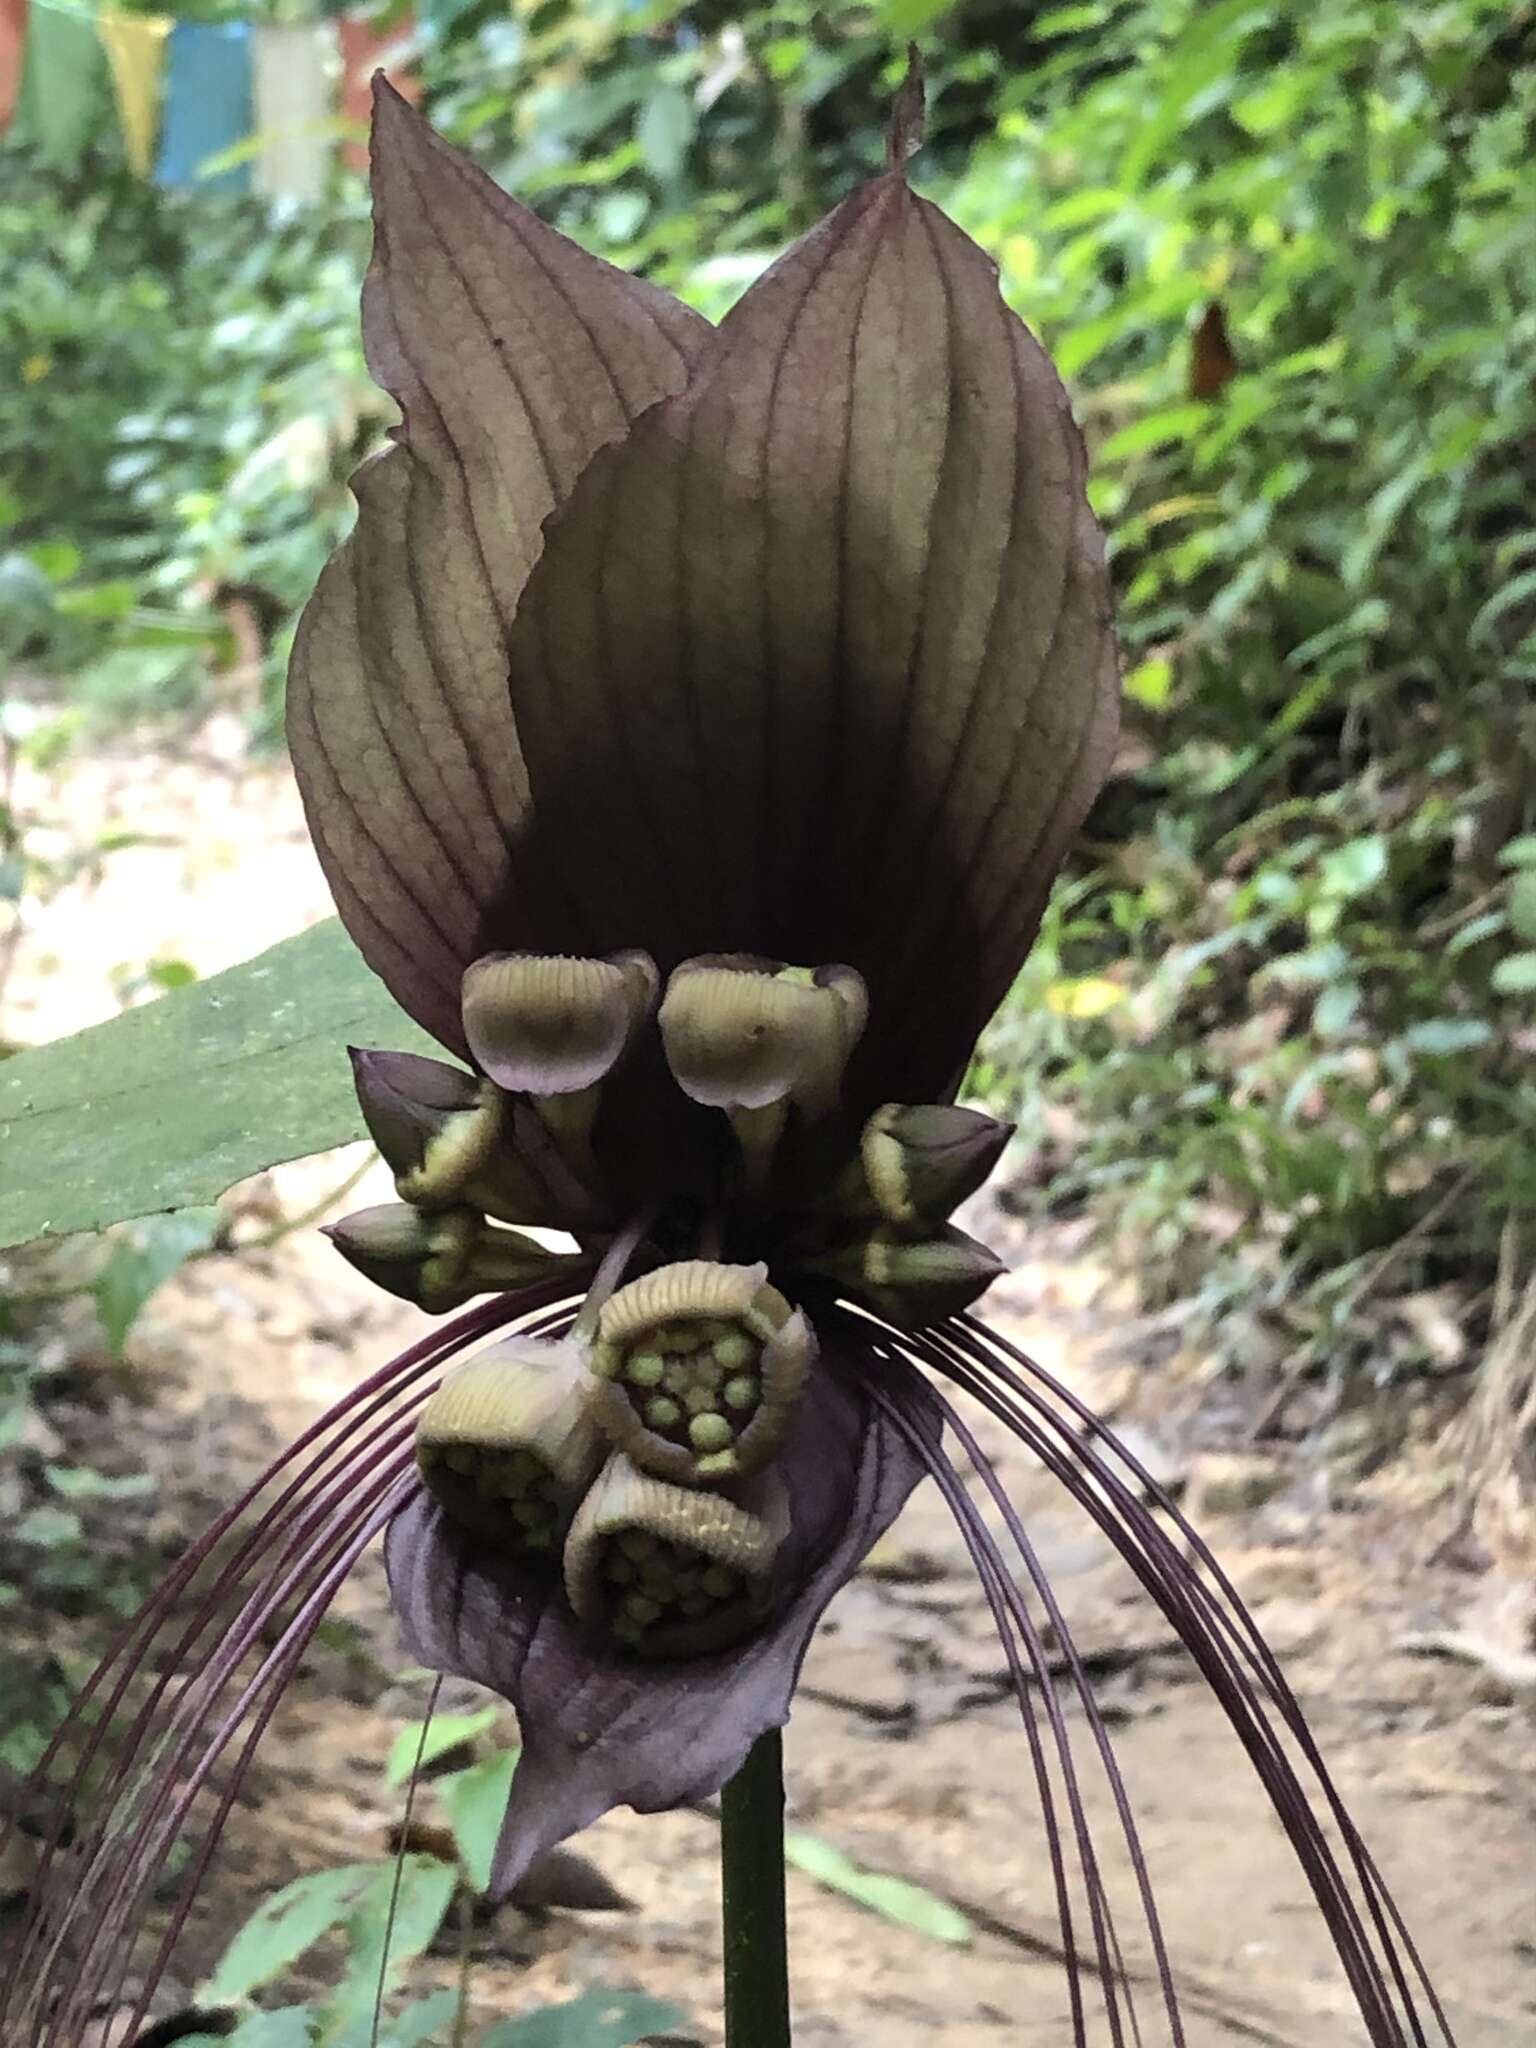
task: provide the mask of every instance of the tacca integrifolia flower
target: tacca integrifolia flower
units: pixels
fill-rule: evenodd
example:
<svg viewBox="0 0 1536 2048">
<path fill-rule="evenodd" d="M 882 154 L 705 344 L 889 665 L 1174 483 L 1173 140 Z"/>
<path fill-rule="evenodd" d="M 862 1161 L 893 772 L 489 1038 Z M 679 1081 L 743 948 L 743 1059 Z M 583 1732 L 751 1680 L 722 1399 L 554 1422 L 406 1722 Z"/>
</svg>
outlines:
<svg viewBox="0 0 1536 2048">
<path fill-rule="evenodd" d="M 393 1598 L 416 1660 L 487 1684 L 515 1704 L 524 1744 L 495 1865 L 504 1892 L 539 1852 L 619 1803 L 654 1811 L 712 1794 L 787 1710 L 816 1620 L 927 1472 L 957 1515 L 1014 1673 L 1068 1952 L 1072 2041 L 1090 2038 L 1089 1974 L 1116 2042 L 1135 2008 L 1041 1633 L 1055 1630 L 1124 1820 L 1167 2039 L 1184 2038 L 1152 1894 L 1103 1727 L 1030 1538 L 936 1375 L 961 1387 L 1023 1439 L 1109 1536 L 1186 1642 L 1248 1748 L 1329 1922 L 1372 2043 L 1424 2042 L 1411 1951 L 1279 1673 L 1226 1580 L 1135 1461 L 1037 1367 L 969 1314 L 1000 1264 L 949 1219 L 995 1164 L 1007 1130 L 952 1100 L 977 1036 L 1025 956 L 1058 865 L 1110 762 L 1119 693 L 1104 560 L 1067 399 L 1045 354 L 1000 298 L 993 264 L 891 165 L 778 261 L 719 326 L 579 250 L 511 201 L 381 85 L 374 141 L 376 245 L 363 305 L 369 364 L 403 412 L 394 445 L 357 476 L 358 521 L 304 614 L 291 673 L 290 740 L 313 834 L 343 918 L 369 963 L 449 1059 L 356 1050 L 357 1092 L 400 1199 L 333 1226 L 335 1246 L 374 1281 L 435 1313 L 494 1295 L 390 1364 L 305 1437 L 187 1558 L 131 1628 L 68 1734 L 80 1751 L 7 1993 L 12 2040 L 67 2042 L 122 1967 L 172 1843 L 202 1821 L 180 1891 L 184 1914 L 252 1747 L 346 1570 L 382 1529 Z M 1012 1565 L 940 1445 L 947 1426 L 1008 1527 Z M 1286 1735 L 1314 1770 L 1345 1844 L 1334 1851 L 1286 1751 Z M 565 1230 L 577 1248 L 551 1255 L 530 1228 Z"/>
</svg>

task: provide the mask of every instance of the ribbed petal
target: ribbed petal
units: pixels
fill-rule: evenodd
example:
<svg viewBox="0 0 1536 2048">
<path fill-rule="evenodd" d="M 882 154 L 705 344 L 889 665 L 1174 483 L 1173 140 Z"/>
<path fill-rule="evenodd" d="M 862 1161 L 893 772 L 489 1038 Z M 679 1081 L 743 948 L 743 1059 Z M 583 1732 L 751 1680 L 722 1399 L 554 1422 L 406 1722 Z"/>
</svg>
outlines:
<svg viewBox="0 0 1536 2048">
<path fill-rule="evenodd" d="M 668 1809 L 716 1791 L 740 1765 L 756 1736 L 785 1722 L 804 1653 L 824 1609 L 899 1511 L 924 1469 L 899 1432 L 847 1383 L 823 1368 L 817 1373 L 789 1448 L 775 1469 L 790 1492 L 792 1531 L 781 1554 L 783 1608 L 772 1626 L 734 1651 L 674 1664 L 640 1663 L 615 1656 L 581 1629 L 558 1592 L 501 1561 L 460 1533 L 423 1497 L 404 1510 L 391 1527 L 385 1549 L 392 1593 L 411 1654 L 424 1664 L 478 1681 L 509 1698 L 519 1714 L 523 1748 L 496 1857 L 493 1891 L 502 1897 L 538 1855 L 618 1805 L 648 1812 Z"/>
<path fill-rule="evenodd" d="M 289 691 L 289 739 L 313 834 L 340 910 L 362 952 L 407 1009 L 445 1044 L 462 1053 L 457 990 L 463 966 L 490 947 L 543 944 L 518 875 L 528 829 L 529 783 L 507 694 L 506 631 L 540 545 L 541 527 L 599 447 L 622 436 L 640 411 L 681 387 L 708 325 L 668 296 L 590 256 L 519 206 L 439 138 L 381 81 L 376 93 L 374 150 L 375 252 L 365 293 L 364 326 L 370 368 L 403 409 L 400 444 L 358 474 L 358 528 L 325 571 L 297 635 Z"/>
<path fill-rule="evenodd" d="M 643 944 L 666 971 L 689 955 L 728 948 L 801 962 L 848 961 L 870 984 L 870 1029 L 852 1070 L 859 1105 L 941 1094 L 1023 957 L 1055 870 L 1107 766 L 1116 723 L 1117 675 L 1101 541 L 1085 500 L 1083 446 L 1048 358 L 999 298 L 994 265 L 946 218 L 892 174 L 863 187 L 747 294 L 700 357 L 687 392 L 650 411 L 621 446 L 598 455 L 550 529 L 511 635 L 513 696 L 541 822 L 565 853 L 558 883 L 574 949 Z"/>
</svg>

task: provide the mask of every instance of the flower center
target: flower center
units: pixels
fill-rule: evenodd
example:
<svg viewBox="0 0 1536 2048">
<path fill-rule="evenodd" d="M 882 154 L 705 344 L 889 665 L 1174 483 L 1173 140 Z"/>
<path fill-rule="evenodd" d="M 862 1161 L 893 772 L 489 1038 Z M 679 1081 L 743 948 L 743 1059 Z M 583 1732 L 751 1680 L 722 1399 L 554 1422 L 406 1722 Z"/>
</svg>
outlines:
<svg viewBox="0 0 1536 2048">
<path fill-rule="evenodd" d="M 446 1514 L 501 1554 L 560 1568 L 573 1609 L 615 1644 L 650 1656 L 699 1654 L 750 1631 L 766 1612 L 774 1557 L 787 1529 L 773 1474 L 816 1361 L 809 1307 L 842 1293 L 905 1328 L 964 1309 L 1001 1269 L 991 1253 L 945 1223 L 952 1208 L 984 1180 L 1008 1133 L 992 1119 L 948 1106 L 886 1105 L 839 1143 L 842 1078 L 867 1020 L 863 983 L 850 967 L 798 969 L 738 954 L 686 961 L 664 986 L 647 956 L 631 951 L 599 960 L 492 954 L 465 973 L 463 1020 L 478 1076 L 403 1054 L 355 1055 L 363 1111 L 404 1200 L 333 1227 L 337 1247 L 380 1284 L 436 1312 L 493 1289 L 585 1297 L 567 1338 L 502 1340 L 449 1374 L 421 1414 L 416 1447 L 422 1479 Z M 832 1154 L 824 1187 L 803 1197 L 804 1159 Z M 578 1248 L 553 1253 L 525 1229 L 564 1229 Z M 790 1139 L 801 1155 L 794 1182 L 778 1175 Z M 649 1136 L 627 1152 L 624 1135 L 637 1117 Z M 652 1163 L 656 1185 L 635 1188 L 640 1162 Z"/>
</svg>

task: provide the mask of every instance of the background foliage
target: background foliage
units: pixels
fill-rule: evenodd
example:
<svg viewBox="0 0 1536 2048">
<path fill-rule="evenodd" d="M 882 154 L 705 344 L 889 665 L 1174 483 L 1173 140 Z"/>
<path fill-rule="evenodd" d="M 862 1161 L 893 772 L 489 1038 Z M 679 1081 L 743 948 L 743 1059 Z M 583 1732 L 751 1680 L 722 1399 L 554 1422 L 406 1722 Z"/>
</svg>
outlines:
<svg viewBox="0 0 1536 2048">
<path fill-rule="evenodd" d="M 719 312 L 776 251 L 875 165 L 904 35 L 928 35 L 931 131 L 919 178 L 999 259 L 1006 294 L 1048 342 L 1074 389 L 1113 546 L 1131 695 L 1127 744 L 1032 964 L 990 1038 L 975 1082 L 1021 1118 L 1026 1205 L 1079 1206 L 1132 1241 L 1154 1296 L 1196 1303 L 1233 1360 L 1412 1372 L 1431 1352 L 1389 1305 L 1445 1285 L 1476 1352 L 1499 1259 L 1518 1264 L 1536 1189 L 1536 837 L 1536 638 L 1529 139 L 1536 107 L 1536 13 L 1510 1 L 1105 0 L 1050 8 L 1007 0 L 884 0 L 877 6 L 671 6 L 631 0 L 437 0 L 418 35 L 430 113 L 504 181 L 579 238 Z M 0 329 L 16 374 L 0 380 L 7 746 L 61 746 L 100 717 L 185 716 L 217 694 L 273 739 L 291 619 L 348 515 L 344 480 L 385 418 L 360 362 L 354 295 L 367 244 L 366 198 L 350 173 L 315 213 L 136 186 L 103 140 L 72 178 L 6 150 Z M 43 889 L 22 819 L 0 814 L 7 894 Z"/>
</svg>

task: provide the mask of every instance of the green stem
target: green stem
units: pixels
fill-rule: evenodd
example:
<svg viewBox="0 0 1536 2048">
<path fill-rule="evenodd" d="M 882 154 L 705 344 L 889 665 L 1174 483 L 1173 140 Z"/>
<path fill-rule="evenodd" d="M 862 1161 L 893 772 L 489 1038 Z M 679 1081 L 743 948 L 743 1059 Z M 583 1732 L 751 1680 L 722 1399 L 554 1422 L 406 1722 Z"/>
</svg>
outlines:
<svg viewBox="0 0 1536 2048">
<path fill-rule="evenodd" d="M 725 2033 L 727 2048 L 790 2048 L 783 1814 L 782 1739 L 776 1730 L 762 1736 L 723 1791 L 721 1860 L 724 1944 Z"/>
</svg>

